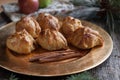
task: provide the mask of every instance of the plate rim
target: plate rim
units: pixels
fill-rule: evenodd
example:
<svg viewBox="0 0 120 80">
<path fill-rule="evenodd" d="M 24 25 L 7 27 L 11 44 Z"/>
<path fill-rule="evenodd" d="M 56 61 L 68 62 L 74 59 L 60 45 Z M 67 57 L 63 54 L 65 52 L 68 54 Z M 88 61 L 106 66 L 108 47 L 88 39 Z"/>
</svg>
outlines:
<svg viewBox="0 0 120 80">
<path fill-rule="evenodd" d="M 86 22 L 94 25 L 98 27 L 103 31 L 104 31 L 104 34 L 105 32 L 107 36 L 108 36 L 111 43 L 111 46 L 109 52 L 108 51 L 107 56 L 102 60 L 98 62 L 100 63 L 97 63 L 97 64 L 85 69 L 80 71 L 76 71 L 69 73 L 62 74 L 50 75 L 44 75 L 30 74 L 22 72 L 19 72 L 11 69 L 6 66 L 4 66 L 0 64 L 0 68 L 1 67 L 7 70 L 17 73 L 25 75 L 34 76 L 41 76 L 46 77 L 57 76 L 61 76 L 73 74 L 82 72 L 88 70 L 89 70 L 100 65 L 101 64 L 106 60 L 107 60 L 110 55 L 111 55 L 113 48 L 113 42 L 111 37 L 104 29 L 97 25 L 93 23 L 86 21 L 84 22 Z M 8 27 L 12 25 L 15 25 L 16 22 L 12 22 L 8 24 L 3 26 L 3 27 L 0 28 L 0 30 L 1 30 Z M 84 57 L 85 57 L 85 56 L 84 55 Z M 83 58 L 83 57 L 82 56 L 82 58 Z"/>
</svg>

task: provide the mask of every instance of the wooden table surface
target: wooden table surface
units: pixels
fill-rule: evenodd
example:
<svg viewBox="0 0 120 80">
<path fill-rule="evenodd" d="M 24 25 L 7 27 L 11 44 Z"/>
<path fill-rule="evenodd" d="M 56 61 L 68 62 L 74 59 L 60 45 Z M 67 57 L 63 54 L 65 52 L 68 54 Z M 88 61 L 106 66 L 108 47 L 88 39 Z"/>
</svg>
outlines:
<svg viewBox="0 0 120 80">
<path fill-rule="evenodd" d="M 113 40 L 114 45 L 112 53 L 110 57 L 103 63 L 95 68 L 92 69 L 87 72 L 89 72 L 94 76 L 98 78 L 100 80 L 120 80 L 120 28 L 118 27 L 114 28 L 116 29 L 114 32 L 111 30 L 106 26 L 105 27 L 104 21 L 98 20 L 94 19 L 96 20 L 93 20 L 91 21 L 105 29 L 111 36 Z M 47 78 L 41 77 L 35 77 L 23 75 L 18 74 L 14 73 L 13 73 L 2 68 L 0 68 L 0 80 L 6 80 L 6 78 L 8 78 L 11 74 L 15 74 L 17 78 L 18 76 L 19 80 L 62 80 L 66 78 L 68 76 L 56 77 Z M 4 25 L 10 22 L 10 20 L 8 20 L 8 19 L 2 12 L 0 15 L 0 26 Z M 2 3 L 6 3 L 3 1 L 9 1 L 7 0 L 0 0 L 0 6 L 1 4 Z M 16 1 L 17 0 L 12 0 L 8 2 Z"/>
</svg>

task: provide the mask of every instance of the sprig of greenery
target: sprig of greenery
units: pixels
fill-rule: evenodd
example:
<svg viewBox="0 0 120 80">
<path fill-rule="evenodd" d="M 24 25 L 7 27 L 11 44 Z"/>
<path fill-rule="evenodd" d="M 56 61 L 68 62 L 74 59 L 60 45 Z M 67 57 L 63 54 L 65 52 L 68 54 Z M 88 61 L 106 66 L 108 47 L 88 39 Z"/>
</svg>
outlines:
<svg viewBox="0 0 120 80">
<path fill-rule="evenodd" d="M 106 24 L 109 27 L 109 29 L 111 29 L 111 31 L 114 31 L 116 28 L 117 27 L 117 29 L 119 29 L 117 24 L 117 25 L 116 20 L 119 20 L 120 21 L 120 0 L 106 0 L 106 4 L 107 6 L 106 7 L 103 7 L 105 9 L 105 12 L 106 12 Z M 101 0 L 104 1 L 104 0 Z M 115 27 L 115 26 L 117 26 Z"/>
<path fill-rule="evenodd" d="M 13 74 L 11 74 L 9 78 L 9 80 L 18 80 L 18 78 L 15 78 L 17 77 Z"/>
<path fill-rule="evenodd" d="M 69 78 L 68 76 L 66 80 L 98 80 L 98 79 L 93 77 L 89 72 L 86 71 L 81 73 L 73 75 L 72 74 Z M 11 74 L 8 80 L 20 80 L 15 76 L 17 75 Z"/>
<path fill-rule="evenodd" d="M 109 27 L 110 30 L 113 31 L 117 29 L 115 28 L 120 29 L 119 27 L 120 23 L 118 24 L 117 24 L 120 20 L 120 0 L 70 0 L 73 4 L 78 5 L 85 6 L 94 7 L 98 7 L 102 10 L 98 11 L 98 13 L 100 16 L 102 18 L 106 20 L 106 24 L 108 28 Z M 93 16 L 95 16 L 94 14 Z"/>
<path fill-rule="evenodd" d="M 84 73 L 80 73 L 76 75 L 72 75 L 65 80 L 99 80 L 95 78 L 88 72 L 82 72 Z"/>
</svg>

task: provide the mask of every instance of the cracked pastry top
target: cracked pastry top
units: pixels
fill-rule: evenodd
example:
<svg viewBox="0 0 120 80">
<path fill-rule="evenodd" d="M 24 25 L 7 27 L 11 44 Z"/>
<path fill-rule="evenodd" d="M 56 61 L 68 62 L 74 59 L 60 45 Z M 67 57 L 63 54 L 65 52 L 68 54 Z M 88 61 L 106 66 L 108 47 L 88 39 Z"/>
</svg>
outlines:
<svg viewBox="0 0 120 80">
<path fill-rule="evenodd" d="M 35 49 L 34 42 L 35 44 L 35 41 L 31 35 L 25 30 L 22 30 L 22 31 L 14 33 L 15 34 L 10 35 L 7 39 L 6 44 L 9 49 L 13 51 L 18 53 L 19 54 L 28 54 Z"/>
<path fill-rule="evenodd" d="M 16 31 L 20 31 L 24 29 L 31 35 L 32 35 L 33 38 L 37 38 L 40 32 L 41 32 L 41 28 L 38 23 L 34 18 L 28 16 L 21 19 L 21 20 L 16 23 Z"/>
<path fill-rule="evenodd" d="M 74 46 L 80 49 L 88 49 L 98 46 L 102 46 L 103 44 L 103 40 L 101 36 L 97 31 L 93 30 L 92 29 L 88 27 L 83 27 L 85 28 L 80 28 L 75 31 L 71 36 L 71 38 L 70 36 L 68 40 L 69 42 L 70 43 Z"/>
<path fill-rule="evenodd" d="M 57 50 L 66 49 L 67 47 L 67 41 L 62 34 L 58 31 L 54 30 L 47 29 L 44 31 L 42 31 L 37 39 L 37 41 L 39 44 L 39 46 L 40 44 L 42 48 L 49 50 Z"/>
<path fill-rule="evenodd" d="M 37 16 L 37 20 L 42 29 L 43 30 L 48 29 L 55 30 L 59 30 L 60 29 L 60 25 L 58 19 L 54 16 L 51 15 L 47 13 L 40 13 L 38 17 Z"/>
<path fill-rule="evenodd" d="M 83 28 L 81 21 L 78 19 L 68 16 L 69 17 L 65 17 L 63 21 L 62 28 L 61 26 L 62 33 L 66 36 L 64 37 L 69 37 L 75 30 L 79 28 Z"/>
</svg>

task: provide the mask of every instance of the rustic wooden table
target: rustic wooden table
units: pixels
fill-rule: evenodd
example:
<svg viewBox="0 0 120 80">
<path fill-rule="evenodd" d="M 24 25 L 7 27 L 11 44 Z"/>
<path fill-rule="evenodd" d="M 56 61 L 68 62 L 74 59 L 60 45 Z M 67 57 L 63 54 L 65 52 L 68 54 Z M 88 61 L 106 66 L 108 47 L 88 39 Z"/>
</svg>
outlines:
<svg viewBox="0 0 120 80">
<path fill-rule="evenodd" d="M 98 25 L 105 29 L 111 36 L 113 40 L 114 46 L 113 45 L 113 50 L 111 56 L 103 63 L 95 68 L 92 69 L 87 72 L 89 72 L 94 76 L 98 78 L 100 80 L 120 80 L 120 28 L 118 27 L 114 28 L 116 29 L 114 32 L 108 28 L 108 27 L 104 25 L 104 21 L 98 20 L 93 20 L 90 22 L 93 22 Z M 15 74 L 17 78 L 18 76 L 19 80 L 64 80 L 62 79 L 66 80 L 64 79 L 68 76 L 56 77 L 48 77 L 50 78 L 46 77 L 48 78 L 42 77 L 35 77 L 23 75 L 11 72 L 6 70 L 2 68 L 0 68 L 0 80 L 7 80 L 7 79 L 11 74 Z M 7 16 L 2 12 L 0 14 L 0 27 L 11 22 Z M 5 0 L 3 1 L 7 1 L 9 0 Z M 0 4 L 2 3 L 0 0 Z M 12 0 L 15 1 L 17 0 Z"/>
</svg>

